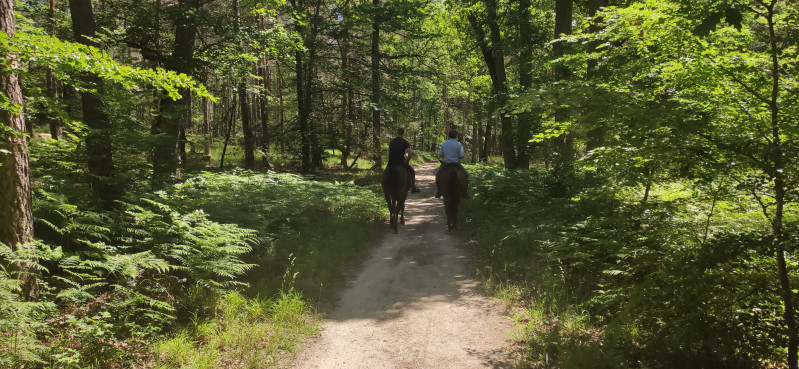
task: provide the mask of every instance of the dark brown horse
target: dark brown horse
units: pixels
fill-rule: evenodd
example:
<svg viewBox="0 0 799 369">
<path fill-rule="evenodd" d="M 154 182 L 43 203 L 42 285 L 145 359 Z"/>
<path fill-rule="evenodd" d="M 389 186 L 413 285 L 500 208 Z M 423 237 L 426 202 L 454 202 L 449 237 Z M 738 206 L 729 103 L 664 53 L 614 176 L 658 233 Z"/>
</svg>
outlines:
<svg viewBox="0 0 799 369">
<path fill-rule="evenodd" d="M 384 194 L 390 213 L 390 224 L 393 229 L 395 234 L 398 233 L 398 217 L 399 223 L 404 224 L 404 210 L 406 197 L 411 185 L 410 179 L 410 174 L 406 168 L 400 164 L 394 164 L 389 166 L 384 170 L 381 183 Z"/>
<path fill-rule="evenodd" d="M 467 181 L 466 180 L 466 172 L 456 165 L 450 165 L 444 164 L 440 169 L 436 178 L 436 183 L 438 191 L 443 196 L 447 221 L 447 227 L 449 232 L 456 227 L 459 204 L 466 192 Z"/>
</svg>

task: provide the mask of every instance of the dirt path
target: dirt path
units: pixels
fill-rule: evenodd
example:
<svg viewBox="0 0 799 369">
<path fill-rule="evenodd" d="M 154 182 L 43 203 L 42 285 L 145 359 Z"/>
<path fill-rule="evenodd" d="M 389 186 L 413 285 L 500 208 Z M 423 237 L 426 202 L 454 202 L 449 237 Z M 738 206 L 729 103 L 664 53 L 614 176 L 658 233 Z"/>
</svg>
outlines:
<svg viewBox="0 0 799 369">
<path fill-rule="evenodd" d="M 395 236 L 386 225 L 386 235 L 365 262 L 359 275 L 342 291 L 337 309 L 323 322 L 321 334 L 303 347 L 293 365 L 301 368 L 512 368 L 511 358 L 506 349 L 509 345 L 510 321 L 499 313 L 500 308 L 479 294 L 478 283 L 472 278 L 473 268 L 469 266 L 469 258 L 460 237 L 446 233 L 443 204 L 434 198 L 433 163 L 428 163 L 417 169 L 417 181 L 423 193 L 409 195 L 406 207 L 406 223 Z"/>
</svg>

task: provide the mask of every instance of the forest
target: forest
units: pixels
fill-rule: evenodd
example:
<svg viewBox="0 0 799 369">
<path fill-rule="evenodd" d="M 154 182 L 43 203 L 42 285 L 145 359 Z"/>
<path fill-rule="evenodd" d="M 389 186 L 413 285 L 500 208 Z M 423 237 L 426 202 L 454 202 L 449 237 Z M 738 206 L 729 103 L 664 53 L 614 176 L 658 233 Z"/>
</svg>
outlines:
<svg viewBox="0 0 799 369">
<path fill-rule="evenodd" d="M 0 0 L 0 368 L 280 368 L 302 340 L 318 331 L 321 310 L 374 238 L 388 234 L 388 212 L 379 187 L 389 141 L 401 127 L 415 151 L 414 164 L 438 159 L 438 147 L 452 128 L 465 147 L 471 197 L 463 201 L 458 234 L 475 256 L 478 278 L 506 307 L 516 327 L 513 338 L 520 368 L 798 368 L 799 326 L 799 2 L 789 0 Z"/>
</svg>

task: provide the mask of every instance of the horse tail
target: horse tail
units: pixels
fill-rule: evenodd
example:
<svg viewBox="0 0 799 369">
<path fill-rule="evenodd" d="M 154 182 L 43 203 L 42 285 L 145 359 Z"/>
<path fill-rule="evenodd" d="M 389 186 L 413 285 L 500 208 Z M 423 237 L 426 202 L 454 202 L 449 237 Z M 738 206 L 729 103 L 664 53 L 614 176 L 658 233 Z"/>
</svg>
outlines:
<svg viewBox="0 0 799 369">
<path fill-rule="evenodd" d="M 390 188 L 390 192 L 395 201 L 399 192 L 400 185 L 399 180 L 401 174 L 397 165 L 391 165 L 389 168 Z"/>
<path fill-rule="evenodd" d="M 449 176 L 449 180 L 447 186 L 447 193 L 450 197 L 455 198 L 459 198 L 461 195 L 461 189 L 459 185 L 458 176 L 458 172 L 454 167 L 450 172 Z"/>
</svg>

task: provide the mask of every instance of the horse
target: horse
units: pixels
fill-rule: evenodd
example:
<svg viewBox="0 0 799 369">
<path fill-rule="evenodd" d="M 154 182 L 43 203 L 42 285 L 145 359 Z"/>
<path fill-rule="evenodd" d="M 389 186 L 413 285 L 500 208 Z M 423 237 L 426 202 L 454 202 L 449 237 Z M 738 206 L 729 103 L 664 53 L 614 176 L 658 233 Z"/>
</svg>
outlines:
<svg viewBox="0 0 799 369">
<path fill-rule="evenodd" d="M 381 183 L 384 194 L 390 213 L 390 224 L 394 231 L 394 235 L 398 233 L 398 217 L 400 224 L 404 224 L 404 215 L 405 201 L 408 193 L 411 187 L 411 179 L 410 174 L 406 168 L 400 164 L 394 164 L 389 166 L 384 170 Z"/>
<path fill-rule="evenodd" d="M 449 232 L 456 227 L 458 214 L 458 210 L 461 199 L 465 195 L 467 183 L 466 180 L 466 172 L 456 165 L 452 165 L 444 164 L 440 169 L 436 178 L 436 185 L 439 192 L 443 196 L 444 200 L 445 210 L 447 218 L 447 228 Z"/>
</svg>

